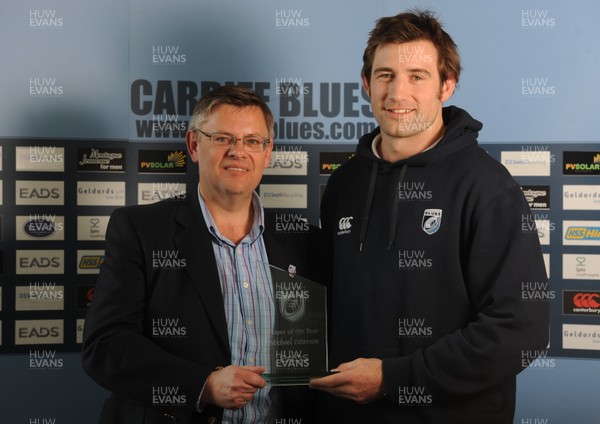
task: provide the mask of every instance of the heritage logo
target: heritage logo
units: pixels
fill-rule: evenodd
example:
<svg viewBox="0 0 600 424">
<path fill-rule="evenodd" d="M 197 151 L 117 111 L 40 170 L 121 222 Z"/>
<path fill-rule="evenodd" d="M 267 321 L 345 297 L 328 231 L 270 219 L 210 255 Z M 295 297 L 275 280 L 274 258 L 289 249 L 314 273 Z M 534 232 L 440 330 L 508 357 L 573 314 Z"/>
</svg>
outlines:
<svg viewBox="0 0 600 424">
<path fill-rule="evenodd" d="M 588 245 L 600 246 L 600 221 L 563 221 L 563 245 Z"/>
<path fill-rule="evenodd" d="M 54 350 L 31 350 L 29 353 L 29 368 L 32 370 L 59 370 L 63 368 L 63 360 L 64 359 L 57 357 L 57 352 Z M 32 420 L 30 420 L 30 424 L 32 424 Z"/>
<path fill-rule="evenodd" d="M 52 146 L 17 146 L 15 150 L 15 171 L 42 172 L 64 172 L 64 148 Z"/>
<path fill-rule="evenodd" d="M 275 217 L 276 233 L 308 233 L 310 228 L 307 218 L 301 214 L 276 214 Z"/>
<path fill-rule="evenodd" d="M 78 163 L 77 170 L 81 172 L 123 172 L 126 170 L 125 149 L 121 148 L 78 148 Z"/>
<path fill-rule="evenodd" d="M 600 315 L 600 291 L 577 291 L 565 290 L 563 293 L 563 314 L 570 315 L 591 315 L 596 316 Z"/>
<path fill-rule="evenodd" d="M 16 274 L 28 275 L 31 274 L 64 274 L 64 250 L 16 250 Z"/>
<path fill-rule="evenodd" d="M 521 25 L 523 28 L 534 29 L 542 29 L 554 28 L 556 25 L 556 18 L 549 15 L 549 11 L 546 9 L 521 9 Z"/>
<path fill-rule="evenodd" d="M 319 152 L 320 160 L 320 175 L 330 175 L 337 169 L 345 163 L 350 159 L 355 156 L 356 152 Z"/>
<path fill-rule="evenodd" d="M 399 318 L 399 337 L 408 338 L 427 338 L 432 336 L 433 330 L 431 326 L 426 326 L 425 319 L 423 318 Z"/>
<path fill-rule="evenodd" d="M 600 185 L 563 185 L 563 210 L 600 210 Z"/>
<path fill-rule="evenodd" d="M 152 45 L 152 63 L 155 65 L 183 65 L 187 63 L 187 55 L 181 51 L 180 46 L 176 45 Z"/>
<path fill-rule="evenodd" d="M 177 150 L 173 151 L 167 150 L 140 150 L 138 154 L 138 173 L 158 173 L 162 174 L 166 173 L 171 174 L 186 174 L 187 170 L 187 155 L 182 151 Z"/>
<path fill-rule="evenodd" d="M 531 209 L 550 209 L 550 186 L 521 186 L 524 195 Z"/>
<path fill-rule="evenodd" d="M 296 175 L 303 176 L 307 175 L 308 167 L 308 152 L 300 150 L 300 147 L 296 148 L 299 150 L 294 150 L 290 147 L 285 147 L 272 151 L 271 160 L 268 168 L 264 169 L 264 175 Z"/>
<path fill-rule="evenodd" d="M 77 216 L 77 241 L 104 241 L 107 227 L 110 217 L 108 216 Z"/>
<path fill-rule="evenodd" d="M 62 97 L 64 93 L 64 87 L 58 83 L 56 77 L 29 77 L 29 93 L 30 97 L 43 98 L 53 98 Z"/>
<path fill-rule="evenodd" d="M 16 186 L 15 201 L 16 205 L 64 205 L 64 181 L 36 181 L 16 180 Z"/>
<path fill-rule="evenodd" d="M 186 198 L 186 183 L 138 183 L 138 204 L 141 205 L 154 203 L 166 199 L 181 200 Z"/>
<path fill-rule="evenodd" d="M 310 21 L 308 17 L 303 17 L 303 11 L 298 9 L 291 9 L 289 10 L 279 9 L 275 11 L 275 27 L 278 28 L 307 29 L 310 25 Z"/>
<path fill-rule="evenodd" d="M 64 344 L 64 320 L 17 320 L 15 323 L 15 345 L 34 345 L 57 344 Z"/>
<path fill-rule="evenodd" d="M 16 216 L 16 240 L 64 240 L 64 216 L 57 216 L 53 214 L 34 214 L 36 215 L 22 216 Z"/>
<path fill-rule="evenodd" d="M 521 80 L 521 92 L 522 96 L 527 97 L 550 97 L 556 95 L 556 87 L 550 83 L 549 78 L 545 77 L 522 77 Z"/>
<path fill-rule="evenodd" d="M 77 181 L 77 206 L 125 206 L 125 182 L 121 181 Z"/>
<path fill-rule="evenodd" d="M 64 23 L 63 18 L 58 15 L 56 9 L 29 9 L 29 27 L 39 29 L 59 29 L 63 27 Z"/>
<path fill-rule="evenodd" d="M 159 386 L 152 388 L 152 404 L 155 406 L 185 406 L 187 400 L 185 394 L 179 394 L 179 387 L 169 386 Z"/>
<path fill-rule="evenodd" d="M 276 368 L 291 369 L 305 369 L 310 367 L 310 359 L 309 355 L 305 353 L 301 350 L 276 350 L 275 366 Z"/>
<path fill-rule="evenodd" d="M 179 318 L 152 318 L 152 337 L 157 338 L 184 338 L 187 334 L 187 327 L 182 325 Z"/>
<path fill-rule="evenodd" d="M 102 250 L 77 250 L 77 264 L 78 262 L 77 273 L 80 274 L 98 274 L 101 266 L 104 262 L 105 252 Z"/>
<path fill-rule="evenodd" d="M 563 279 L 592 280 L 600 280 L 600 254 L 563 254 Z"/>
<path fill-rule="evenodd" d="M 600 175 L 600 152 L 583 152 L 565 151 L 563 154 L 563 175 Z"/>
</svg>

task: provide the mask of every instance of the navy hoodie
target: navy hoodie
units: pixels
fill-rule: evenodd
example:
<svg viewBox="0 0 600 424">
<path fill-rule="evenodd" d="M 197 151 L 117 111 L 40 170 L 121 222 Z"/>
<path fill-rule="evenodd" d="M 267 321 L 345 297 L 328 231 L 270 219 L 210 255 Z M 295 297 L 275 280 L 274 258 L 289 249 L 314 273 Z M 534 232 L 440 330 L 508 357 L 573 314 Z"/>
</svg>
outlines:
<svg viewBox="0 0 600 424">
<path fill-rule="evenodd" d="M 360 139 L 355 156 L 331 176 L 322 200 L 321 221 L 331 258 L 330 312 L 331 332 L 330 366 L 360 358 L 382 358 L 385 397 L 364 406 L 325 394 L 327 422 L 364 423 L 512 423 L 515 405 L 516 376 L 547 345 L 548 329 L 547 277 L 533 217 L 518 185 L 503 166 L 478 147 L 476 138 L 482 125 L 462 109 L 451 106 L 442 109 L 446 133 L 436 147 L 407 159 L 392 163 L 375 157 L 371 145 L 380 128 Z"/>
</svg>

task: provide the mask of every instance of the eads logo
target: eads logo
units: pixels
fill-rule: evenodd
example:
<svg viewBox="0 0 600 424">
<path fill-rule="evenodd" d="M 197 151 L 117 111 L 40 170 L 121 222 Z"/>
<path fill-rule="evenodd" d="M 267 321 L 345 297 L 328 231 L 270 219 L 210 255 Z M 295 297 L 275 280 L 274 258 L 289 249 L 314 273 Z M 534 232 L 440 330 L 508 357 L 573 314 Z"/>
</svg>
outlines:
<svg viewBox="0 0 600 424">
<path fill-rule="evenodd" d="M 340 235 L 349 234 L 351 231 L 353 217 L 351 216 L 349 217 L 343 217 L 339 220 L 338 224 L 338 228 L 339 230 L 336 235 Z"/>
</svg>

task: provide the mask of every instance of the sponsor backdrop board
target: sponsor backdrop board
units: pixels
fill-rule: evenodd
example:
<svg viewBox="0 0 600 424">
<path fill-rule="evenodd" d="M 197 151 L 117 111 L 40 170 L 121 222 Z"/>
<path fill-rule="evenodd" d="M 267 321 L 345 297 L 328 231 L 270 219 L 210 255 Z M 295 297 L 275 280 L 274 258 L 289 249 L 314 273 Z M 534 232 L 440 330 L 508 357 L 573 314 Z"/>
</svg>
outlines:
<svg viewBox="0 0 600 424">
<path fill-rule="evenodd" d="M 60 355 L 80 351 L 83 324 L 104 255 L 104 236 L 111 211 L 124 205 L 147 204 L 196 189 L 197 167 L 189 161 L 183 140 L 196 98 L 219 84 L 239 83 L 254 89 L 269 102 L 276 119 L 276 144 L 272 161 L 258 190 L 267 206 L 278 214 L 280 228 L 297 219 L 318 224 L 319 204 L 328 176 L 353 155 L 357 138 L 376 127 L 368 100 L 360 85 L 361 54 L 375 19 L 416 6 L 430 6 L 420 1 L 379 0 L 372 2 L 306 0 L 294 3 L 269 0 L 259 2 L 199 0 L 109 0 L 102 2 L 10 0 L 0 2 L 0 237 L 0 352 L 36 359 L 33 366 L 62 368 Z M 469 0 L 434 6 L 461 50 L 463 69 L 460 85 L 449 104 L 457 104 L 485 124 L 479 139 L 485 149 L 517 178 L 534 213 L 535 222 L 523 222 L 523 229 L 539 232 L 550 282 L 527 282 L 522 286 L 523 300 L 551 302 L 550 356 L 600 358 L 600 299 L 600 133 L 597 128 L 599 85 L 594 83 L 597 74 L 600 4 L 591 0 L 527 2 L 512 0 L 490 4 Z M 546 288 L 544 300 L 534 297 Z"/>
</svg>

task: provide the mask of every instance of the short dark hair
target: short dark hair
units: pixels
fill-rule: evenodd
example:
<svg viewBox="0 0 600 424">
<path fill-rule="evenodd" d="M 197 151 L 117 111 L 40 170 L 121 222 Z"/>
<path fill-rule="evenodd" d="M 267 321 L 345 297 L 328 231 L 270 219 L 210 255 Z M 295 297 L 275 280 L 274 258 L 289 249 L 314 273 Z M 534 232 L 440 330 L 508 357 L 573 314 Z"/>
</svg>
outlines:
<svg viewBox="0 0 600 424">
<path fill-rule="evenodd" d="M 234 85 L 224 85 L 218 87 L 203 95 L 196 104 L 191 118 L 189 130 L 198 130 L 201 125 L 207 120 L 213 107 L 220 105 L 229 105 L 240 108 L 256 106 L 260 108 L 263 113 L 270 137 L 272 137 L 274 132 L 274 120 L 273 115 L 269 107 L 261 97 L 251 89 L 245 87 Z"/>
<path fill-rule="evenodd" d="M 373 62 L 376 50 L 378 46 L 389 43 L 404 43 L 413 41 L 424 40 L 432 42 L 438 53 L 438 66 L 441 82 L 454 78 L 458 85 L 461 68 L 460 57 L 457 46 L 450 36 L 443 29 L 442 24 L 438 19 L 435 13 L 429 10 L 412 9 L 406 12 L 390 17 L 384 17 L 378 20 L 375 27 L 371 32 L 363 57 L 362 75 L 370 82 Z"/>
</svg>

